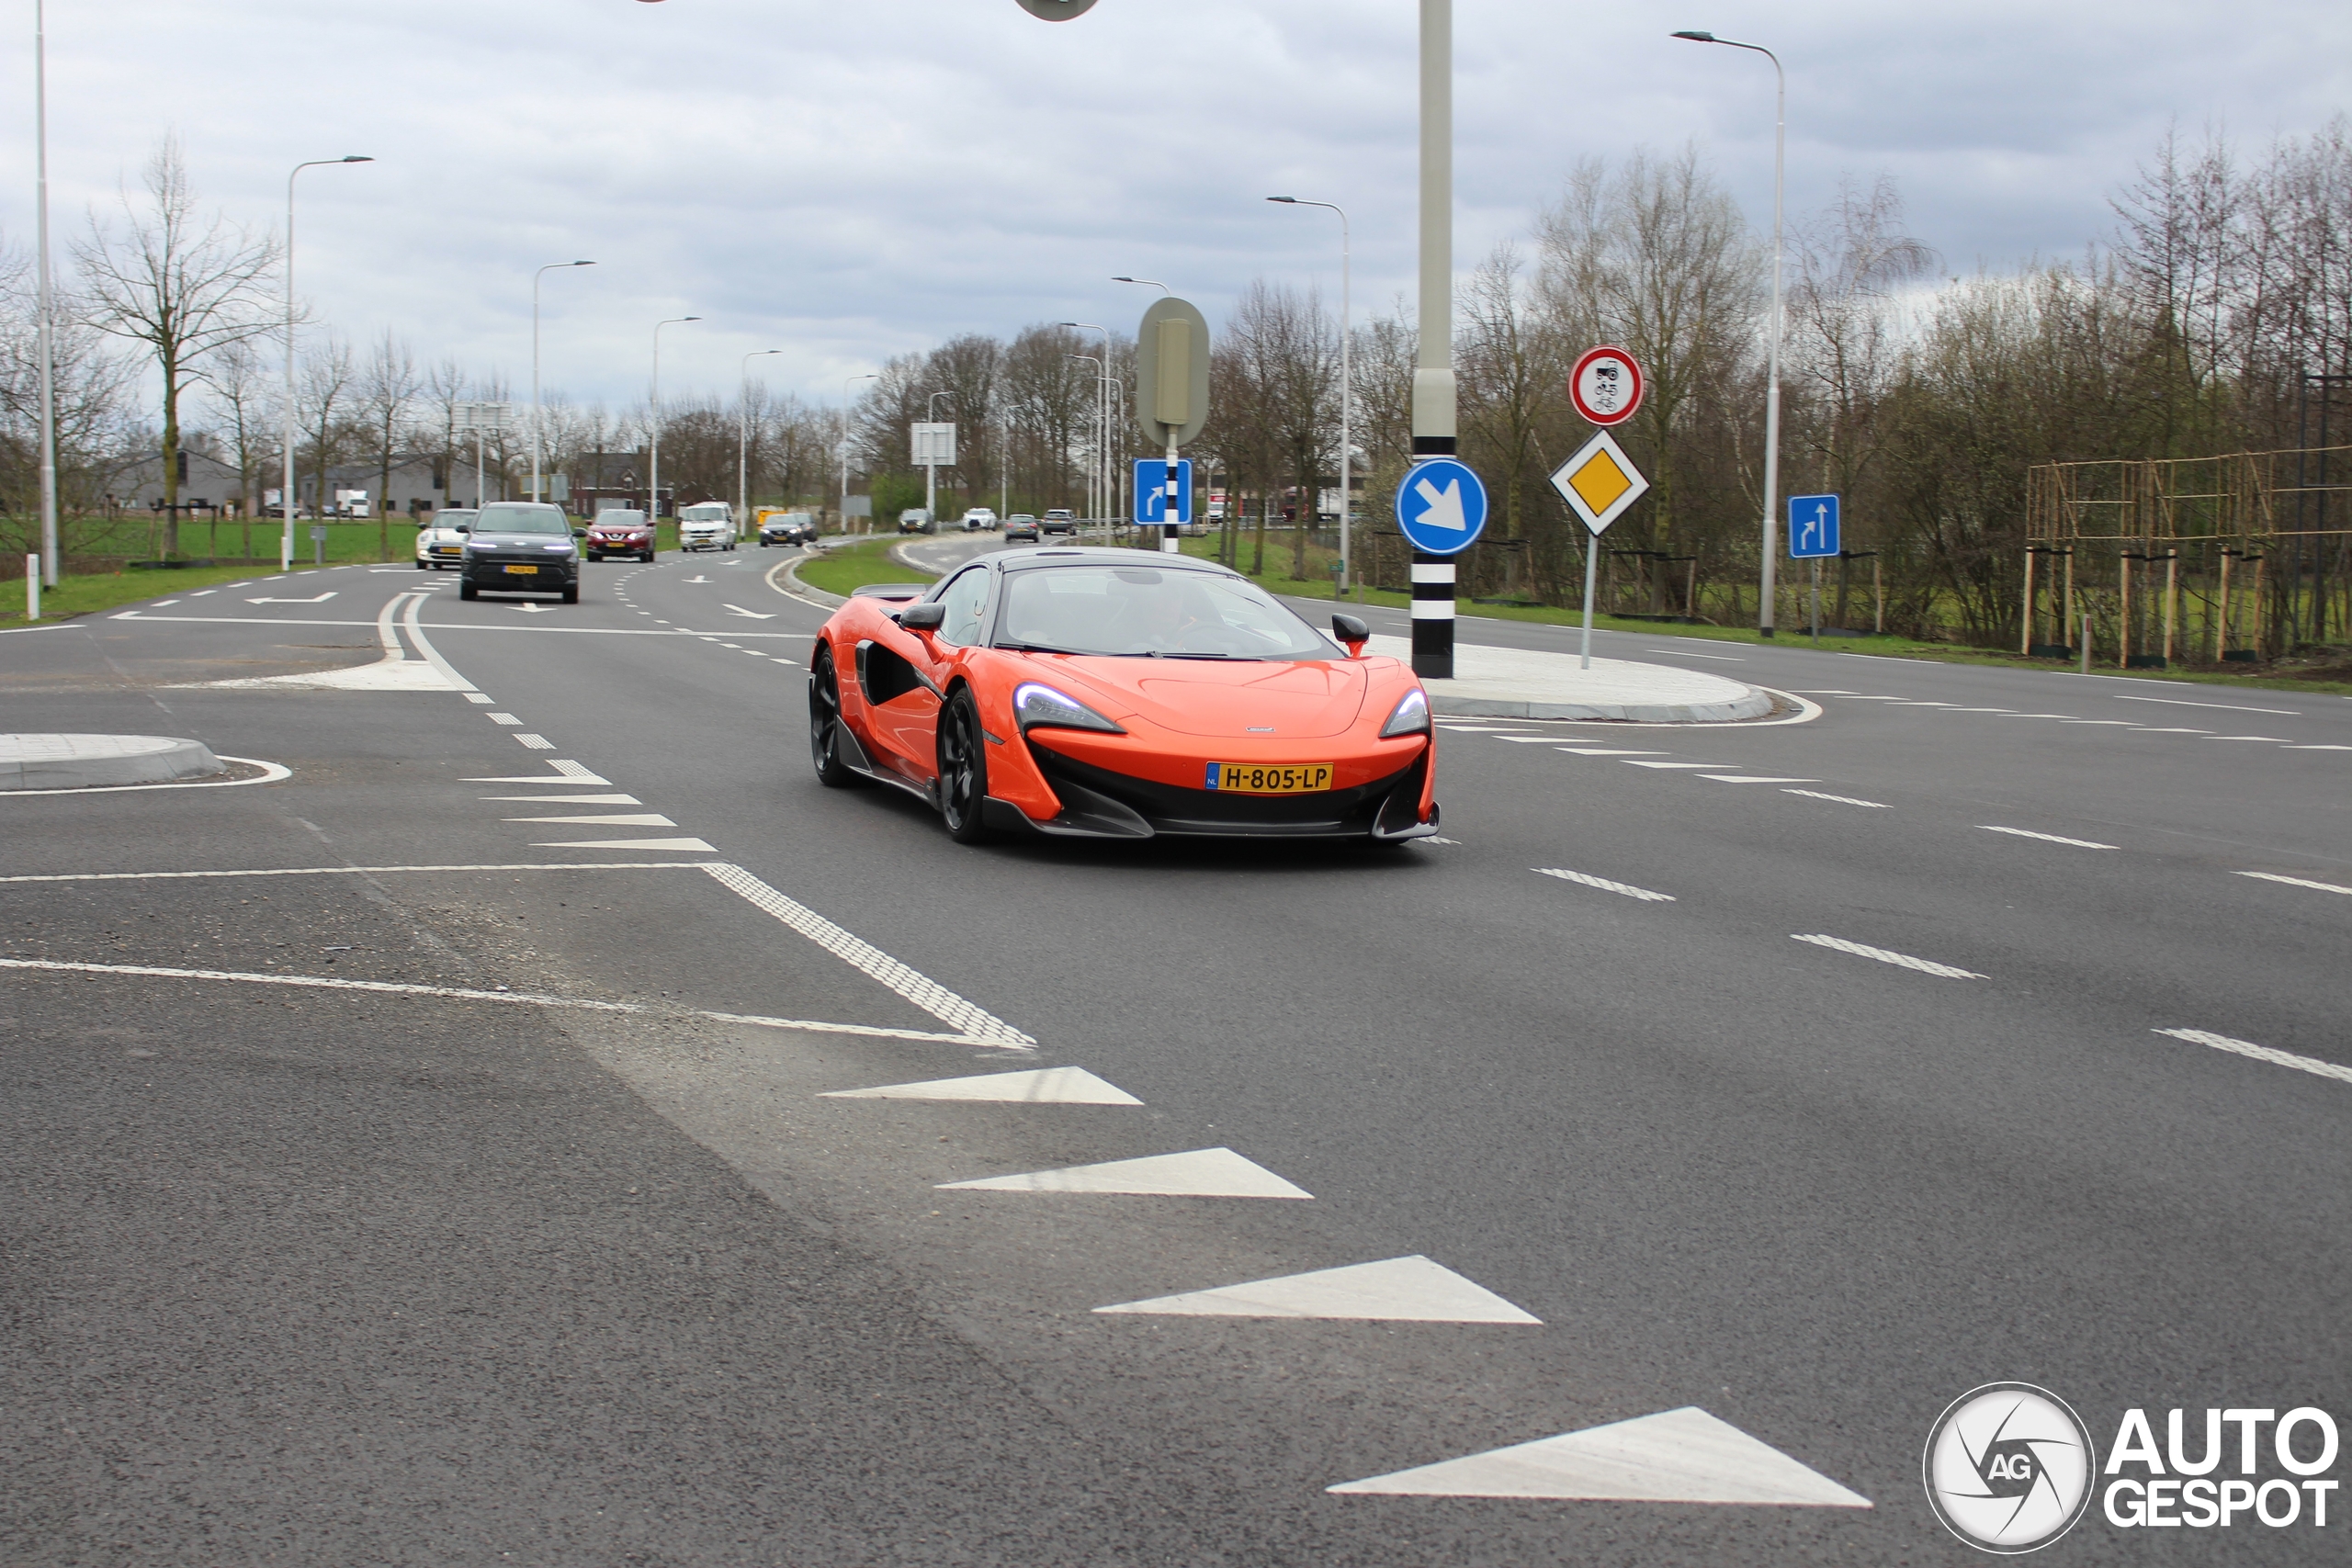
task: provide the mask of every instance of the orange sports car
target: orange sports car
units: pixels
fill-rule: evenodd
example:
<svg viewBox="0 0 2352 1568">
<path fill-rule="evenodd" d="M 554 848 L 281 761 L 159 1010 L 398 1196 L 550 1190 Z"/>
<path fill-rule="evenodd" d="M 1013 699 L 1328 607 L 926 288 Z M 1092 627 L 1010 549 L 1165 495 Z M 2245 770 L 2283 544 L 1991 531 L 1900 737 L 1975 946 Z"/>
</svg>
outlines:
<svg viewBox="0 0 2352 1568">
<path fill-rule="evenodd" d="M 809 732 L 815 772 L 828 786 L 875 781 L 909 790 L 940 812 L 952 837 L 968 843 L 1007 834 L 1135 840 L 1167 835 L 1410 840 L 1438 830 L 1429 696 L 1403 660 L 1363 655 L 1369 628 L 1346 614 L 1332 618 L 1340 647 L 1238 573 L 1207 561 L 1117 549 L 1062 547 L 992 553 L 931 586 L 868 586 L 834 612 L 810 656 Z"/>
</svg>

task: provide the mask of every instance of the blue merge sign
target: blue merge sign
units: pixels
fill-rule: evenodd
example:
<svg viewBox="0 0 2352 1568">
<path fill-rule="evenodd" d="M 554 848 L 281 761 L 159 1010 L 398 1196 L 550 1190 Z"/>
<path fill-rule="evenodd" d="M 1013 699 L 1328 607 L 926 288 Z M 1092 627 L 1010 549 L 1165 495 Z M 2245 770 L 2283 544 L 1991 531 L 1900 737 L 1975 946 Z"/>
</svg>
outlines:
<svg viewBox="0 0 2352 1568">
<path fill-rule="evenodd" d="M 1840 552 L 1839 497 L 1834 494 L 1789 497 L 1788 505 L 1789 555 L 1795 559 L 1839 556 Z"/>
<path fill-rule="evenodd" d="M 1135 521 L 1140 525 L 1163 526 L 1167 524 L 1166 460 L 1160 457 L 1135 459 L 1134 468 Z M 1188 526 L 1193 522 L 1193 466 L 1191 459 L 1180 459 L 1177 465 L 1178 493 L 1176 524 Z"/>
<path fill-rule="evenodd" d="M 1455 459 L 1440 457 L 1418 461 L 1403 477 L 1396 498 L 1395 512 L 1400 530 L 1417 549 L 1430 554 L 1449 555 L 1460 552 L 1477 539 L 1488 514 L 1487 494 L 1476 472 Z"/>
</svg>

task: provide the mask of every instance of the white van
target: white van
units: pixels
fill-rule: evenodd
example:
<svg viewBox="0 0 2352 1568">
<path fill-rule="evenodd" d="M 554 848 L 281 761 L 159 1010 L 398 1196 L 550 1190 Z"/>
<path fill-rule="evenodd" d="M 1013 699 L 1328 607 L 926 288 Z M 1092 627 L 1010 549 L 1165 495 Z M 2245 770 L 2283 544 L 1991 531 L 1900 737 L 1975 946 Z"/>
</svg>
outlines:
<svg viewBox="0 0 2352 1568">
<path fill-rule="evenodd" d="M 731 550 L 737 544 L 737 533 L 730 504 L 724 502 L 709 502 L 684 506 L 678 512 L 678 538 L 681 550 L 714 549 Z"/>
</svg>

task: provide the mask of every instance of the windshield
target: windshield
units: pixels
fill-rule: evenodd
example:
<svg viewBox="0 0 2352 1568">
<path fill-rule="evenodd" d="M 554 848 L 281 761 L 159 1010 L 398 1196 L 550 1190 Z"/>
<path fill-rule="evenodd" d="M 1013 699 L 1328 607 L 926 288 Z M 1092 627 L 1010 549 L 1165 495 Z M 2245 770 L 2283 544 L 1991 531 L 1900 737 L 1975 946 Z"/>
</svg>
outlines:
<svg viewBox="0 0 2352 1568">
<path fill-rule="evenodd" d="M 644 524 L 645 515 L 642 512 L 615 509 L 610 509 L 599 514 L 595 521 L 597 526 L 608 528 L 628 528 L 640 526 Z"/>
<path fill-rule="evenodd" d="M 556 507 L 526 503 L 494 503 L 482 508 L 472 528 L 478 534 L 544 535 L 568 537 L 571 530 L 563 513 Z"/>
<path fill-rule="evenodd" d="M 1096 655 L 1259 660 L 1312 660 L 1336 657 L 1339 652 L 1287 608 L 1247 581 L 1198 571 L 1139 567 L 1086 565 L 1009 572 L 996 645 Z"/>
<path fill-rule="evenodd" d="M 728 520 L 729 513 L 724 503 L 706 503 L 687 507 L 680 514 L 682 521 L 699 522 L 712 521 L 722 522 Z"/>
</svg>

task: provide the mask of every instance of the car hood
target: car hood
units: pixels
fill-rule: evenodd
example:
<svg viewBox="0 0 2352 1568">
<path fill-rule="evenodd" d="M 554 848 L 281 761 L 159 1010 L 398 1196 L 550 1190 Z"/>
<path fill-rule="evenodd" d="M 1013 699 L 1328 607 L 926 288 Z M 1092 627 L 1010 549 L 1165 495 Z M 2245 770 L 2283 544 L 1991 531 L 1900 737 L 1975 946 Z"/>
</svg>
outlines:
<svg viewBox="0 0 2352 1568">
<path fill-rule="evenodd" d="M 1117 720 L 1138 717 L 1175 733 L 1210 738 L 1327 738 L 1345 732 L 1360 716 L 1370 682 L 1363 660 L 1249 661 L 1172 659 L 1023 656 L 1043 681 L 1075 687 L 1070 693 Z"/>
</svg>

